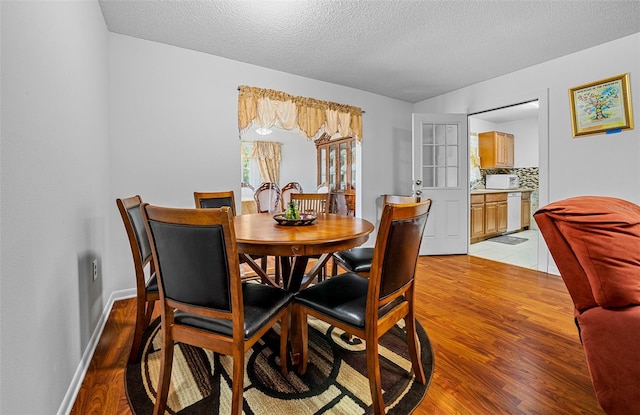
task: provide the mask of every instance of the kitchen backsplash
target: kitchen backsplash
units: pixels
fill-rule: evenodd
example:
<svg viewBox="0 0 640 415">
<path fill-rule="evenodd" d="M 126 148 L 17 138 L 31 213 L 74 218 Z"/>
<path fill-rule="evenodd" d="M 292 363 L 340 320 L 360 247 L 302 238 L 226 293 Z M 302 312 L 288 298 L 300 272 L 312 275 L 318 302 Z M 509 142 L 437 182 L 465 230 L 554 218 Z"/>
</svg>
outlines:
<svg viewBox="0 0 640 415">
<path fill-rule="evenodd" d="M 526 168 L 502 168 L 484 169 L 480 169 L 482 176 L 482 181 L 484 185 L 485 179 L 487 174 L 514 174 L 519 177 L 520 185 L 521 187 L 536 190 L 539 188 L 538 182 L 539 168 L 537 167 L 530 167 Z"/>
</svg>

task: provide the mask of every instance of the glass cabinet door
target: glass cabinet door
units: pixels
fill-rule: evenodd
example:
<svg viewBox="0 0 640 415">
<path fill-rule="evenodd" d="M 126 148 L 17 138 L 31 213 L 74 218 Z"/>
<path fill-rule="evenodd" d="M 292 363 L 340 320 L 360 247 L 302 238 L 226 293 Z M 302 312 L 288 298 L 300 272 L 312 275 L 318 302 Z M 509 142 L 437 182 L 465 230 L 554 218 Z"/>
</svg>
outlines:
<svg viewBox="0 0 640 415">
<path fill-rule="evenodd" d="M 317 169 L 318 185 L 325 183 L 331 191 L 339 191 L 356 189 L 356 149 L 357 143 L 355 138 L 351 137 L 342 138 L 333 140 L 325 138 L 316 143 L 317 149 Z"/>
<path fill-rule="evenodd" d="M 339 144 L 339 150 L 340 154 L 339 163 L 339 179 L 338 181 L 339 189 L 343 190 L 347 188 L 348 181 L 347 178 L 347 144 L 348 143 L 344 142 Z"/>
<path fill-rule="evenodd" d="M 351 151 L 350 150 L 351 156 L 350 160 L 351 168 L 351 174 L 350 176 L 351 184 L 350 188 L 355 190 L 356 186 L 356 140 L 352 140 L 350 143 Z"/>
<path fill-rule="evenodd" d="M 318 166 L 319 170 L 318 181 L 317 185 L 319 186 L 324 183 L 328 183 L 327 176 L 327 149 L 323 147 L 319 149 L 319 155 Z"/>
<path fill-rule="evenodd" d="M 330 145 L 329 148 L 329 190 L 336 190 L 337 180 L 337 145 Z"/>
</svg>

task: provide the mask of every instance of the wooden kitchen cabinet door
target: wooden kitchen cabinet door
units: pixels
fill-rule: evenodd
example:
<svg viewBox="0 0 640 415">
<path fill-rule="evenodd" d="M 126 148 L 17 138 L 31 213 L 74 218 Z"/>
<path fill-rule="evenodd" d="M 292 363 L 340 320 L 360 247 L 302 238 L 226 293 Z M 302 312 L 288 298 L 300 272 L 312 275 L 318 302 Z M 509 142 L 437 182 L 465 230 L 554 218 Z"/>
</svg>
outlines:
<svg viewBox="0 0 640 415">
<path fill-rule="evenodd" d="M 485 216 L 484 201 L 484 196 L 480 195 L 471 195 L 470 225 L 470 237 L 472 240 L 476 238 L 480 238 L 484 236 L 485 232 L 485 227 L 484 220 Z"/>
<path fill-rule="evenodd" d="M 514 167 L 514 136 L 511 134 L 494 131 L 478 133 L 478 142 L 481 168 Z"/>
</svg>

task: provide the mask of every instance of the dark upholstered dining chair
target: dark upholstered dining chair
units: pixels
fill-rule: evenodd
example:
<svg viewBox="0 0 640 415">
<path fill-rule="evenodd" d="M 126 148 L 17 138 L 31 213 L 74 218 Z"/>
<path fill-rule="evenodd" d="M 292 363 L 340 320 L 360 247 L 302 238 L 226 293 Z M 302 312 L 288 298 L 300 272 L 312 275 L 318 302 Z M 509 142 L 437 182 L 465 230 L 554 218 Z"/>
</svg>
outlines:
<svg viewBox="0 0 640 415">
<path fill-rule="evenodd" d="M 216 192 L 194 192 L 194 199 L 196 208 L 219 208 L 226 206 L 230 208 L 233 216 L 236 216 L 236 209 L 234 191 L 218 191 Z"/>
<path fill-rule="evenodd" d="M 280 364 L 282 373 L 287 374 L 286 362 L 289 308 L 292 294 L 281 289 L 267 285 L 241 281 L 232 212 L 229 207 L 206 209 L 183 209 L 159 207 L 143 204 L 143 216 L 157 270 L 160 296 L 162 341 L 160 376 L 154 414 L 164 414 L 170 381 L 173 357 L 174 343 L 182 342 L 233 357 L 232 380 L 232 414 L 236 415 L 242 413 L 245 353 L 254 344 L 273 326 L 280 320 Z"/>
<path fill-rule="evenodd" d="M 116 203 L 123 221 L 128 238 L 134 265 L 136 284 L 136 311 L 135 324 L 132 344 L 129 356 L 129 363 L 137 362 L 143 331 L 149 324 L 153 311 L 155 303 L 159 298 L 158 287 L 152 255 L 140 209 L 142 204 L 141 196 L 137 195 L 132 197 L 121 199 L 116 199 Z M 146 280 L 145 269 L 149 265 L 149 279 Z"/>
<path fill-rule="evenodd" d="M 349 272 L 353 272 L 364 276 L 368 276 L 370 271 L 374 248 L 368 247 L 358 247 L 348 250 L 340 251 L 333 254 L 333 258 L 332 274 L 336 276 L 338 266 Z M 420 202 L 420 197 L 392 195 L 383 195 L 383 206 L 390 203 L 397 204 L 407 204 Z"/>
<path fill-rule="evenodd" d="M 196 208 L 219 208 L 225 206 L 229 206 L 234 217 L 236 214 L 235 197 L 233 191 L 218 191 L 216 192 L 194 192 L 194 199 Z M 255 260 L 260 259 L 261 268 L 266 271 L 267 269 L 267 256 L 251 256 Z M 279 267 L 276 263 L 276 279 L 279 279 Z M 244 261 L 241 257 L 240 262 L 243 263 Z"/>
<path fill-rule="evenodd" d="M 328 279 L 298 293 L 295 298 L 292 311 L 298 318 L 302 350 L 298 370 L 300 374 L 306 373 L 308 357 L 308 335 L 307 316 L 309 315 L 324 321 L 366 341 L 366 356 L 368 376 L 375 414 L 385 414 L 385 409 L 381 387 L 381 377 L 378 350 L 378 339 L 401 319 L 405 320 L 408 348 L 416 381 L 424 385 L 426 381 L 419 354 L 414 308 L 414 276 L 424 229 L 431 205 L 431 199 L 421 203 L 405 205 L 388 204 L 384 206 L 380 226 L 376 240 L 371 271 L 368 279 L 350 272 Z"/>
</svg>

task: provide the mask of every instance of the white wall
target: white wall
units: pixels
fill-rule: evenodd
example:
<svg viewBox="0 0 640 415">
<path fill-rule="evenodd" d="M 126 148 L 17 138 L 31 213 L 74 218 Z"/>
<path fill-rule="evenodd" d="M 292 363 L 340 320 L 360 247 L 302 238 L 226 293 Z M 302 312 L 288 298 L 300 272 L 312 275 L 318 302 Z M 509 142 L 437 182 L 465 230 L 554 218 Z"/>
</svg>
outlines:
<svg viewBox="0 0 640 415">
<path fill-rule="evenodd" d="M 0 222 L 2 227 L 0 312 L 1 344 L 0 414 L 52 414 L 59 407 L 98 319 L 103 313 L 103 275 L 91 283 L 90 258 L 105 260 L 107 214 L 113 209 L 108 190 L 108 34 L 98 2 L 20 2 L 2 1 L 1 6 L 2 53 L 1 208 Z"/>
<path fill-rule="evenodd" d="M 530 118 L 504 123 L 497 124 L 497 130 L 507 132 L 514 135 L 514 168 L 539 167 L 538 118 Z"/>
<path fill-rule="evenodd" d="M 359 166 L 362 175 L 361 204 L 363 217 L 375 222 L 375 199 L 379 194 L 403 191 L 402 186 L 410 187 L 410 161 L 411 104 L 362 91 L 296 76 L 197 52 L 117 34 L 110 34 L 110 124 L 111 128 L 110 151 L 111 186 L 109 239 L 111 256 L 104 294 L 133 287 L 132 264 L 125 234 L 114 202 L 115 198 L 138 194 L 150 203 L 175 206 L 193 206 L 193 190 L 233 189 L 240 194 L 240 143 L 238 139 L 237 112 L 238 85 L 247 85 L 284 91 L 292 95 L 304 96 L 361 107 L 366 112 L 363 116 L 362 162 Z M 306 167 L 315 173 L 315 162 Z M 367 244 L 374 244 L 373 235 Z"/>
<path fill-rule="evenodd" d="M 517 103 L 513 98 L 548 89 L 548 123 L 549 127 L 548 158 L 548 172 L 543 172 L 541 167 L 541 179 L 548 173 L 548 202 L 580 195 L 598 195 L 618 197 L 640 203 L 640 126 L 617 134 L 592 136 L 580 138 L 572 138 L 568 89 L 576 86 L 624 73 L 630 73 L 632 102 L 636 123 L 640 118 L 638 114 L 640 100 L 640 32 L 633 35 L 468 87 L 415 104 L 413 112 L 455 112 L 472 113 Z M 546 201 L 546 195 L 541 194 L 541 203 Z"/>
<path fill-rule="evenodd" d="M 272 128 L 273 132 L 266 136 L 261 136 L 254 132 L 257 126 L 255 126 L 242 133 L 242 140 L 251 141 L 272 141 L 281 143 L 282 158 L 279 185 L 281 188 L 290 182 L 298 182 L 302 187 L 304 192 L 314 192 L 317 186 L 317 174 L 316 169 L 311 167 L 316 166 L 317 154 L 315 143 L 311 140 L 308 140 L 305 134 L 298 130 L 293 130 L 289 131 L 276 127 Z M 261 181 L 257 179 L 252 185 L 257 188 Z M 261 175 L 257 174 L 257 178 Z"/>
<path fill-rule="evenodd" d="M 539 150 L 538 145 L 538 119 L 534 118 L 517 120 L 503 123 L 494 123 L 479 119 L 472 116 L 469 119 L 469 129 L 470 133 L 479 133 L 489 131 L 497 131 L 514 134 L 514 168 L 535 167 L 539 167 L 538 154 Z"/>
</svg>

